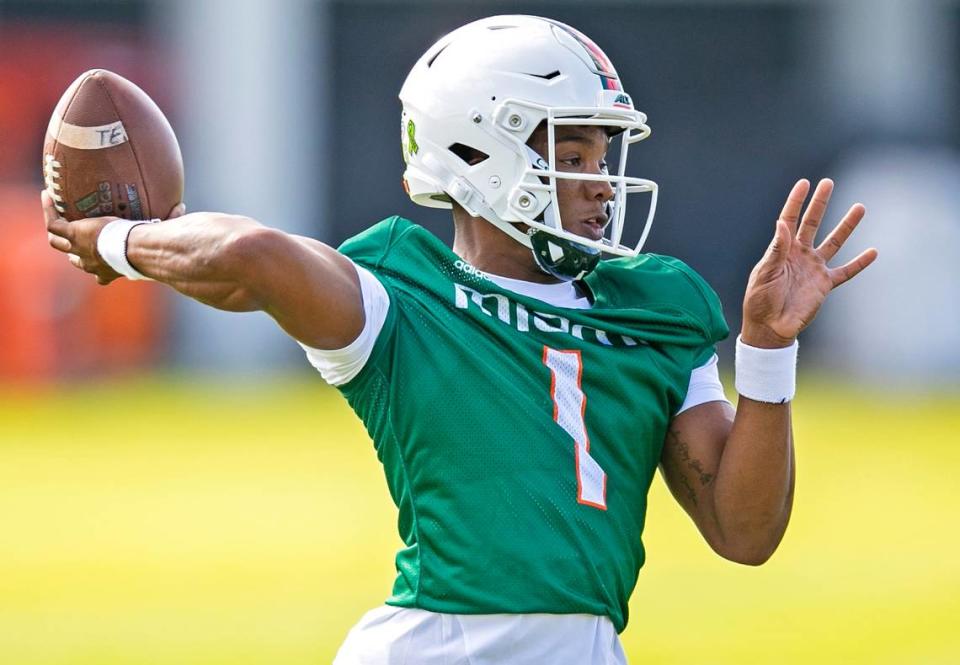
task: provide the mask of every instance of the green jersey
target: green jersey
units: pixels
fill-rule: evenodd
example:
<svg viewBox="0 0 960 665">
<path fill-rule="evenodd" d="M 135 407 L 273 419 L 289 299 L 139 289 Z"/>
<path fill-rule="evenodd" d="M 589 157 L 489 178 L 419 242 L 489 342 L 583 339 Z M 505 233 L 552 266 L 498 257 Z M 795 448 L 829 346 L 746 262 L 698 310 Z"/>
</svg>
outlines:
<svg viewBox="0 0 960 665">
<path fill-rule="evenodd" d="M 619 632 L 627 625 L 627 603 L 646 555 L 641 541 L 648 489 L 657 468 L 668 423 L 683 402 L 692 369 L 705 363 L 728 332 L 717 296 L 696 273 L 678 260 L 650 254 L 604 261 L 581 283 L 594 304 L 588 309 L 560 308 L 501 288 L 424 229 L 396 216 L 345 242 L 339 250 L 375 275 L 389 293 L 390 309 L 371 355 L 361 372 L 340 388 L 372 438 L 399 514 L 399 531 L 405 545 L 396 556 L 397 578 L 388 604 L 447 613 L 583 613 L 609 616 Z"/>
</svg>

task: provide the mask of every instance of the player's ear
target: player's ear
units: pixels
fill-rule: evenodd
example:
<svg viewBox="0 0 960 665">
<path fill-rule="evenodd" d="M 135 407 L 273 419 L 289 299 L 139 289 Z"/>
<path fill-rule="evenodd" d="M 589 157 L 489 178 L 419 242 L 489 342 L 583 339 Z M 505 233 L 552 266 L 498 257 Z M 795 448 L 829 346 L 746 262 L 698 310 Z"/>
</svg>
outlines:
<svg viewBox="0 0 960 665">
<path fill-rule="evenodd" d="M 167 216 L 166 219 L 173 219 L 181 216 L 186 213 L 186 206 L 184 202 L 180 202 L 173 208 Z"/>
</svg>

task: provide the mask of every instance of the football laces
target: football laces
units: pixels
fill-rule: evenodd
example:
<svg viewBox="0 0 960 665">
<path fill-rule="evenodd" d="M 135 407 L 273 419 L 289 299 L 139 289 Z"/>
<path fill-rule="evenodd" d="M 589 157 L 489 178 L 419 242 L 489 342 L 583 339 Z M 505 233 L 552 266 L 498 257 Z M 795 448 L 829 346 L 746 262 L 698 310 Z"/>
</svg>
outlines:
<svg viewBox="0 0 960 665">
<path fill-rule="evenodd" d="M 55 159 L 53 155 L 46 154 L 44 161 L 44 180 L 46 189 L 54 201 L 55 208 L 60 214 L 64 214 L 66 211 L 63 205 L 63 199 L 58 192 L 61 188 L 60 184 L 56 181 L 60 178 L 60 173 L 58 169 L 62 166 L 60 162 Z"/>
</svg>

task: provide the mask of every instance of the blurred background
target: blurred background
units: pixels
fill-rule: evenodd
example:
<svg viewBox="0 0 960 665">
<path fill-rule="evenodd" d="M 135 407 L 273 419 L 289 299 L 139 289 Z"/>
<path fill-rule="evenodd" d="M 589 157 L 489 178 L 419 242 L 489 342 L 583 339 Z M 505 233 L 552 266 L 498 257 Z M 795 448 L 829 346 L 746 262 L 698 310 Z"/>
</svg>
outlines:
<svg viewBox="0 0 960 665">
<path fill-rule="evenodd" d="M 783 199 L 796 178 L 832 177 L 838 185 L 825 227 L 857 200 L 867 205 L 868 216 L 839 260 L 875 245 L 881 257 L 865 274 L 833 294 L 803 339 L 796 421 L 800 473 L 794 522 L 774 560 L 756 571 L 727 564 L 711 554 L 657 480 L 646 533 L 649 560 L 640 577 L 623 640 L 632 663 L 960 663 L 960 539 L 956 527 L 960 498 L 953 475 L 960 451 L 960 2 L 944 0 L 701 0 L 502 2 L 291 0 L 0 1 L 0 227 L 5 247 L 0 267 L 0 663 L 328 663 L 350 625 L 390 593 L 396 516 L 369 441 L 342 399 L 311 372 L 298 349 L 265 315 L 210 311 L 155 284 L 119 283 L 101 289 L 47 247 L 39 209 L 42 136 L 56 101 L 72 80 L 91 67 L 109 68 L 144 87 L 170 118 L 184 151 L 189 209 L 234 212 L 335 244 L 393 213 L 409 217 L 450 241 L 449 212 L 414 207 L 400 187 L 399 89 L 411 65 L 439 36 L 471 20 L 496 13 L 543 14 L 574 25 L 606 50 L 654 134 L 631 152 L 632 173 L 660 183 L 660 204 L 646 249 L 682 258 L 719 291 L 732 330 L 738 330 L 745 277 L 768 243 Z M 722 369 L 733 370 L 730 341 L 720 346 Z"/>
</svg>

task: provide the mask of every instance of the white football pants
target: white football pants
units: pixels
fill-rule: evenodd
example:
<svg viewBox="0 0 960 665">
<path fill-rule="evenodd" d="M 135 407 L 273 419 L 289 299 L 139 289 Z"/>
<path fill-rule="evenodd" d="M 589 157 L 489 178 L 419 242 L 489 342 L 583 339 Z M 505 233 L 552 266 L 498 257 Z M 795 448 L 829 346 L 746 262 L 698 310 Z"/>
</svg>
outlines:
<svg viewBox="0 0 960 665">
<path fill-rule="evenodd" d="M 614 626 L 608 617 L 580 614 L 509 614 L 475 615 L 445 614 L 416 609 L 383 606 L 367 612 L 349 633 L 334 661 L 334 665 L 626 665 L 626 659 Z"/>
</svg>

